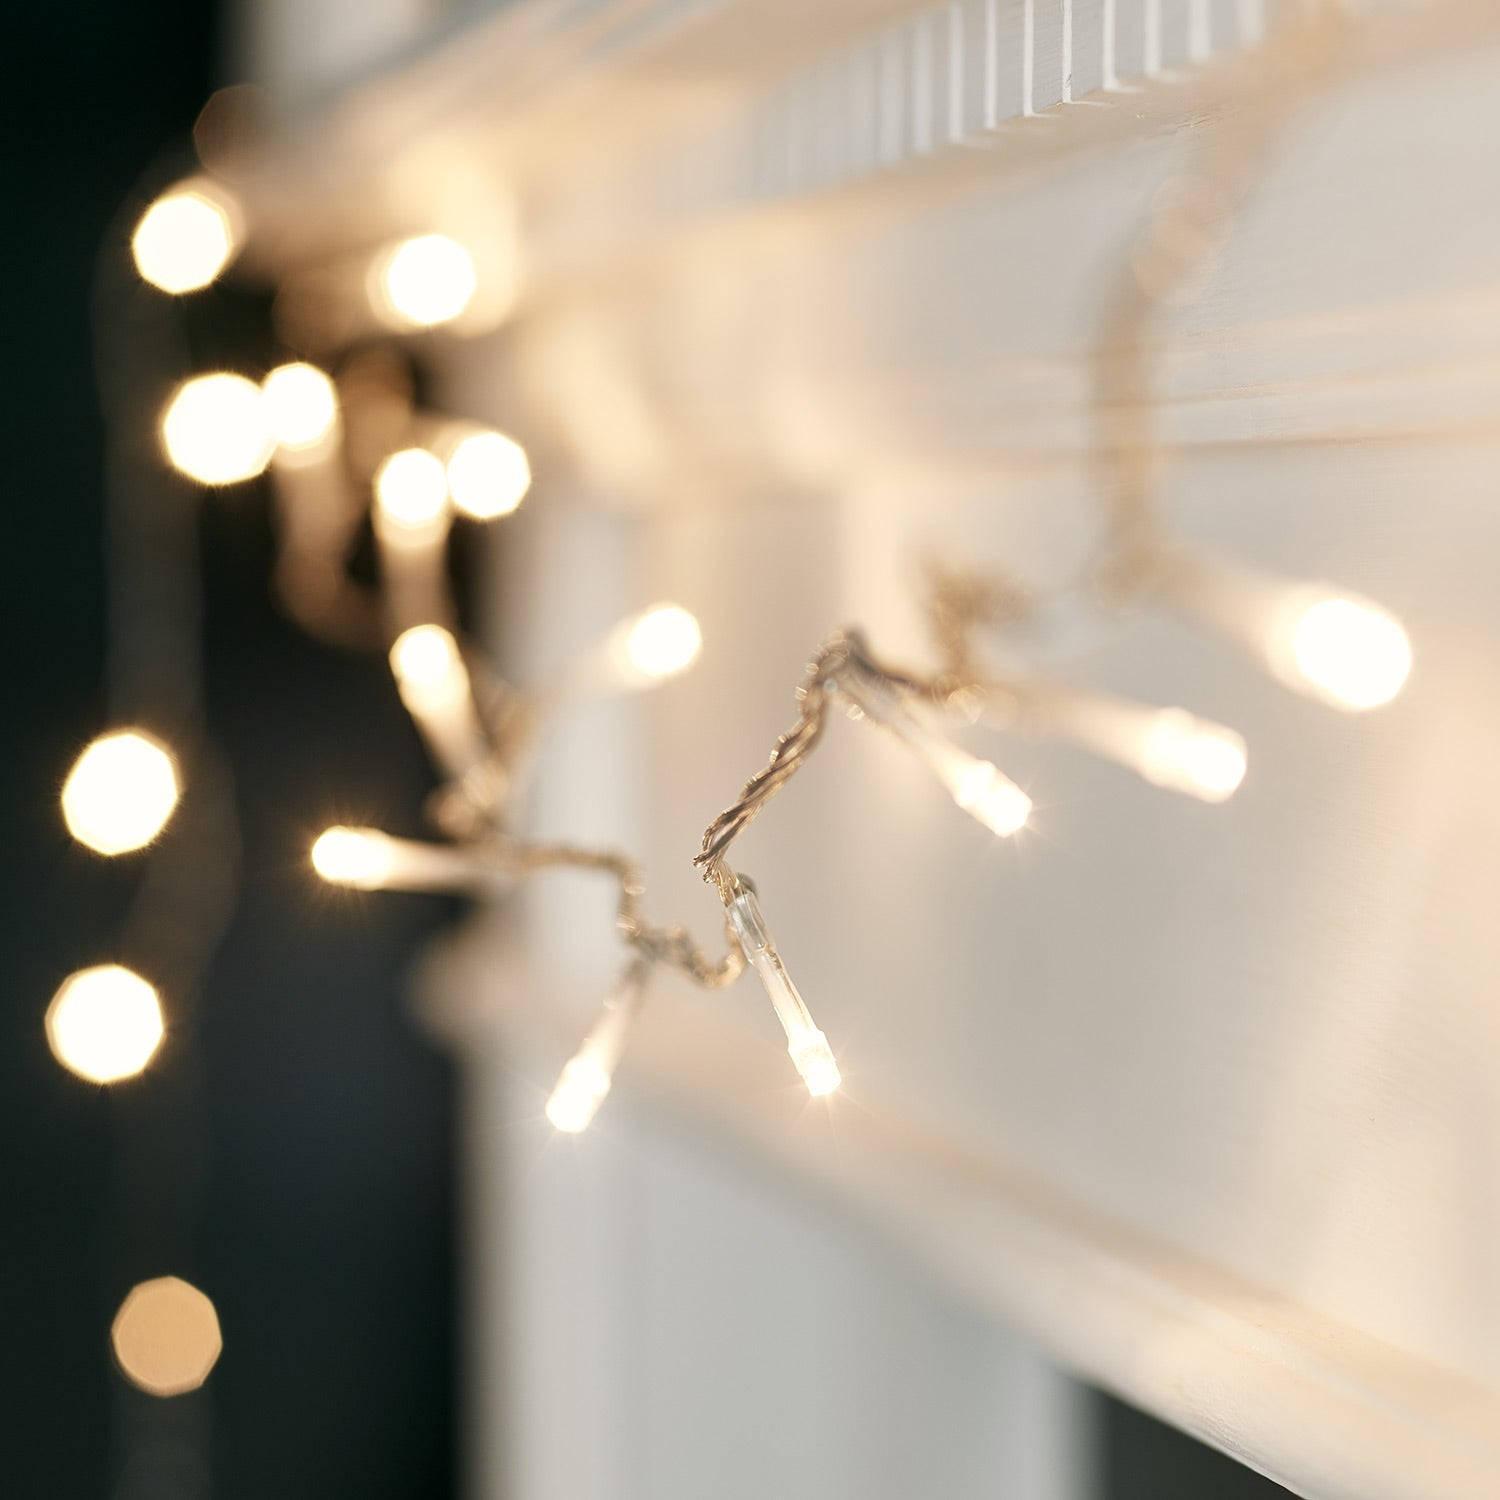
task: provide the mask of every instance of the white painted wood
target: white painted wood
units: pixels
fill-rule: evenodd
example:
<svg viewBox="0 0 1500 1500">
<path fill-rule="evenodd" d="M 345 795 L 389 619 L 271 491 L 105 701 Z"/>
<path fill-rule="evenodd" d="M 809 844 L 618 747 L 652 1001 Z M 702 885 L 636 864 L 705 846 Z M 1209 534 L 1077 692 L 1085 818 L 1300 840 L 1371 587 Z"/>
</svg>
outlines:
<svg viewBox="0 0 1500 1500">
<path fill-rule="evenodd" d="M 582 1389 L 590 1439 L 557 1474 L 583 1489 L 625 1471 L 649 1493 L 674 1459 L 658 1401 L 683 1399 L 671 1370 L 708 1362 L 689 1329 L 635 1329 L 597 1241 L 554 1259 L 558 1225 L 634 1245 L 646 1306 L 726 1222 L 778 1242 L 751 1321 L 779 1339 L 778 1287 L 811 1322 L 803 1395 L 889 1391 L 865 1368 L 950 1341 L 939 1302 L 871 1359 L 839 1340 L 843 1304 L 786 1284 L 829 1212 L 877 1226 L 948 1288 L 1028 1333 L 1074 1368 L 1322 1500 L 1488 1500 L 1500 1470 L 1500 1232 L 1490 1189 L 1500 1148 L 1493 909 L 1500 898 L 1495 470 L 1500 460 L 1500 215 L 1491 189 L 1500 130 L 1500 12 L 1476 5 L 1370 6 L 1342 83 L 1300 117 L 1209 280 L 1163 329 L 1160 421 L 1174 451 L 1165 504 L 1184 533 L 1268 568 L 1344 581 L 1401 613 L 1418 654 L 1410 690 L 1389 710 L 1354 720 L 1290 698 L 1221 647 L 1163 618 L 1106 618 L 1066 598 L 1019 652 L 1101 686 L 1225 719 L 1250 741 L 1251 776 L 1227 807 L 1190 806 L 1071 752 L 977 736 L 1036 797 L 1035 832 L 998 849 L 889 745 L 843 723 L 743 845 L 772 926 L 849 1079 L 831 1113 L 801 1104 L 772 1020 L 751 984 L 709 1000 L 663 983 L 607 1113 L 578 1159 L 523 1141 L 493 1082 L 495 1035 L 540 1092 L 608 982 L 608 912 L 550 892 L 527 898 L 518 935 L 483 934 L 450 960 L 439 1013 L 476 1048 L 482 1175 L 528 1164 L 512 1256 L 524 1297 L 494 1296 L 528 1360 L 579 1286 L 568 1348 L 605 1347 Z M 820 637 L 852 618 L 890 653 L 921 653 L 914 562 L 926 549 L 1054 587 L 1077 573 L 1095 540 L 1084 401 L 1101 297 L 1145 205 L 1213 115 L 1211 57 L 1256 38 L 1275 7 L 1164 0 L 794 8 L 750 1 L 699 6 L 520 7 L 478 42 L 348 100 L 316 159 L 348 175 L 337 191 L 292 168 L 258 190 L 268 255 L 284 262 L 414 224 L 442 226 L 464 196 L 435 162 L 513 203 L 524 292 L 514 324 L 493 342 L 449 347 L 454 400 L 526 437 L 544 479 L 497 577 L 518 673 L 559 658 L 598 612 L 675 596 L 701 616 L 708 644 L 700 669 L 647 703 L 563 725 L 536 792 L 540 833 L 627 836 L 648 855 L 653 909 L 716 930 L 715 902 L 687 865 L 700 833 L 792 718 L 791 688 Z M 730 1156 L 816 1192 L 795 1223 L 676 1132 L 703 1132 Z M 818 1274 L 862 1281 L 882 1309 L 909 1295 L 887 1263 L 832 1260 Z M 619 1392 L 636 1357 L 650 1363 L 649 1392 L 621 1432 Z M 972 1348 L 942 1376 L 984 1390 L 993 1349 Z M 955 1387 L 934 1379 L 925 1432 L 942 1432 Z M 555 1422 L 571 1362 L 540 1368 Z"/>
</svg>

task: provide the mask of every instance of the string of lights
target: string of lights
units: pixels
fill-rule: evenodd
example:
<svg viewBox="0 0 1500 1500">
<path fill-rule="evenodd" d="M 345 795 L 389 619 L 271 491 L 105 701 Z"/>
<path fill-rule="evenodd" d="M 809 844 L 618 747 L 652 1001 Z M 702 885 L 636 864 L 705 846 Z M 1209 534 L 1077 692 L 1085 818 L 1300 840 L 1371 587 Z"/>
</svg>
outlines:
<svg viewBox="0 0 1500 1500">
<path fill-rule="evenodd" d="M 936 777 L 956 805 L 999 837 L 1013 837 L 1032 817 L 1032 799 L 992 761 L 972 754 L 950 732 L 977 726 L 1068 741 L 1128 768 L 1150 784 L 1215 804 L 1233 796 L 1247 772 L 1248 750 L 1240 733 L 1178 707 L 1143 704 L 1039 676 L 995 675 L 981 662 L 980 639 L 1032 619 L 1042 604 L 1009 579 L 934 568 L 926 594 L 936 668 L 925 673 L 884 663 L 855 626 L 837 631 L 815 653 L 797 690 L 797 719 L 733 803 L 707 826 L 695 863 L 723 905 L 724 951 L 711 955 L 680 925 L 648 920 L 643 868 L 624 852 L 534 839 L 518 828 L 518 794 L 548 712 L 583 696 L 644 690 L 690 668 L 702 648 L 698 621 L 678 604 L 660 604 L 628 618 L 537 693 L 507 684 L 459 629 L 445 558 L 455 517 L 495 524 L 521 506 L 533 482 L 525 449 L 504 432 L 417 409 L 398 361 L 363 348 L 332 371 L 295 359 L 256 379 L 222 369 L 194 376 L 177 387 L 159 417 L 160 449 L 173 469 L 204 486 L 227 486 L 269 472 L 279 528 L 275 586 L 289 613 L 309 630 L 343 646 L 385 646 L 394 683 L 441 781 L 429 809 L 437 839 L 413 841 L 372 828 L 328 827 L 310 847 L 311 867 L 326 883 L 358 890 L 453 891 L 491 898 L 550 871 L 585 871 L 614 882 L 622 967 L 599 1018 L 562 1070 L 545 1110 L 558 1131 L 583 1131 L 603 1105 L 658 966 L 718 992 L 753 968 L 785 1033 L 792 1062 L 812 1096 L 831 1095 L 843 1081 L 835 1052 L 794 984 L 765 920 L 756 883 L 728 862 L 733 844 L 815 752 L 835 711 L 895 739 Z M 1210 261 L 1292 103 L 1330 67 L 1345 14 L 1332 3 L 1295 22 L 1229 75 L 1224 116 L 1199 159 L 1157 199 L 1111 296 L 1094 366 L 1095 465 L 1105 522 L 1091 585 L 1110 606 L 1158 604 L 1235 641 L 1284 684 L 1345 710 L 1371 709 L 1395 697 L 1411 668 L 1411 648 L 1399 623 L 1379 606 L 1332 586 L 1274 577 L 1186 546 L 1165 531 L 1156 504 L 1166 455 L 1154 427 L 1155 319 Z M 205 793 L 192 774 L 207 764 L 152 730 L 122 722 L 84 749 L 62 787 L 62 813 L 74 838 L 109 858 L 145 849 L 161 836 L 182 799 Z M 47 1010 L 47 1035 L 59 1060 L 86 1079 L 116 1084 L 146 1068 L 165 1031 L 159 994 L 144 977 L 110 962 L 70 975 Z M 243 245 L 244 218 L 227 188 L 200 175 L 161 195 L 139 222 L 131 248 L 140 277 L 162 293 L 181 297 L 213 283 Z M 425 233 L 370 253 L 358 278 L 372 322 L 398 333 L 459 321 L 481 283 L 472 256 L 451 238 Z M 380 578 L 374 589 L 350 575 L 350 555 L 368 522 Z"/>
</svg>

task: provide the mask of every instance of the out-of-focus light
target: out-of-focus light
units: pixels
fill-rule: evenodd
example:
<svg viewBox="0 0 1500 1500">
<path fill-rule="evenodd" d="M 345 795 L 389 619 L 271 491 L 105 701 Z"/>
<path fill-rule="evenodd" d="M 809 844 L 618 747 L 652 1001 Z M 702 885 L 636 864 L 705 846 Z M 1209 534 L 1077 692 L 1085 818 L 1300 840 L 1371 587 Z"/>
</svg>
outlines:
<svg viewBox="0 0 1500 1500">
<path fill-rule="evenodd" d="M 61 799 L 64 820 L 73 837 L 101 854 L 113 856 L 141 848 L 156 838 L 174 811 L 180 793 L 175 764 L 165 746 L 139 730 L 121 730 L 98 737 L 83 751 L 64 782 Z"/>
<path fill-rule="evenodd" d="M 46 1013 L 45 1024 L 49 1044 L 58 1061 L 76 1074 L 92 1082 L 110 1083 L 138 1074 L 150 1060 L 162 1039 L 164 1027 L 157 992 L 146 980 L 123 966 L 111 964 L 83 969 L 72 974 L 57 991 Z"/>
<path fill-rule="evenodd" d="M 954 747 L 937 771 L 957 805 L 999 836 L 1009 836 L 1025 826 L 1032 808 L 1031 799 L 992 763 L 969 756 Z"/>
<path fill-rule="evenodd" d="M 1242 736 L 1231 730 L 1198 718 L 1179 709 L 1162 709 L 1154 714 L 1140 751 L 1138 766 L 1141 774 L 1154 784 L 1191 795 L 1211 803 L 1226 801 L 1239 787 L 1247 770 L 1247 750 Z"/>
<path fill-rule="evenodd" d="M 455 507 L 464 514 L 477 520 L 487 520 L 511 513 L 519 506 L 531 484 L 531 474 L 525 450 L 512 439 L 498 432 L 488 431 L 465 437 L 457 445 L 446 463 L 447 482 Z"/>
<path fill-rule="evenodd" d="M 428 450 L 414 447 L 398 451 L 383 461 L 375 476 L 374 485 L 376 502 L 381 518 L 399 531 L 424 534 L 442 520 L 448 501 L 447 479 L 442 461 Z"/>
<path fill-rule="evenodd" d="M 689 611 L 675 604 L 663 604 L 646 611 L 631 624 L 625 637 L 625 653 L 632 667 L 648 679 L 662 679 L 683 671 L 697 658 L 703 640 L 697 620 Z"/>
<path fill-rule="evenodd" d="M 297 453 L 316 447 L 328 437 L 337 423 L 339 412 L 337 395 L 333 382 L 322 370 L 302 361 L 279 366 L 269 372 L 261 386 L 266 421 L 275 440 L 283 448 Z"/>
<path fill-rule="evenodd" d="M 391 839 L 379 830 L 334 826 L 324 831 L 312 845 L 311 861 L 317 874 L 329 883 L 371 890 L 383 887 L 392 875 L 395 862 Z"/>
<path fill-rule="evenodd" d="M 434 624 L 423 624 L 404 631 L 393 644 L 389 657 L 392 670 L 403 698 L 423 707 L 437 708 L 468 695 L 468 674 L 454 637 L 444 627 Z"/>
<path fill-rule="evenodd" d="M 448 322 L 459 316 L 469 304 L 478 285 L 473 259 L 463 245 L 444 235 L 428 234 L 405 240 L 386 253 L 379 264 L 377 276 L 377 300 L 381 307 L 400 321 L 415 327 L 430 327 Z"/>
<path fill-rule="evenodd" d="M 568 1133 L 580 1133 L 590 1124 L 611 1087 L 612 1080 L 599 1059 L 586 1052 L 581 1052 L 565 1065 L 545 1108 L 546 1116 L 555 1129 Z"/>
<path fill-rule="evenodd" d="M 134 230 L 131 245 L 137 270 L 146 281 L 171 294 L 181 294 L 210 285 L 231 259 L 237 246 L 234 219 L 227 205 L 202 188 L 177 187 L 153 201 Z"/>
<path fill-rule="evenodd" d="M 122 1303 L 111 1326 L 111 1344 L 121 1370 L 136 1387 L 163 1398 L 196 1390 L 207 1378 L 222 1351 L 222 1337 L 214 1305 L 204 1293 L 178 1277 L 166 1276 L 135 1285 Z"/>
<path fill-rule="evenodd" d="M 276 445 L 268 424 L 259 386 L 241 376 L 221 371 L 191 379 L 178 388 L 164 414 L 160 428 L 165 449 L 172 465 L 190 478 L 209 485 L 227 484 L 251 478 L 265 470 Z"/>
<path fill-rule="evenodd" d="M 1408 637 L 1399 622 L 1386 611 L 1368 601 L 1347 597 L 1328 597 L 1311 604 L 1300 613 L 1291 634 L 1291 654 L 1297 670 L 1310 687 L 1332 705 L 1351 710 L 1365 710 L 1385 704 L 1397 696 L 1409 673 L 1413 658 Z"/>
</svg>

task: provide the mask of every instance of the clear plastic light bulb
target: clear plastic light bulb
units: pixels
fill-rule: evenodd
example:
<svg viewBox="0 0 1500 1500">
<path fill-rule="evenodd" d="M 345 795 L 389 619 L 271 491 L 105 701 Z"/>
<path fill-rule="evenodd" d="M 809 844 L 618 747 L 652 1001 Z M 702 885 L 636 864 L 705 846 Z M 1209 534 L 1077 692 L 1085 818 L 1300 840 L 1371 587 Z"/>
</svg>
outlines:
<svg viewBox="0 0 1500 1500">
<path fill-rule="evenodd" d="M 377 265 L 374 299 L 378 310 L 384 311 L 393 321 L 416 327 L 432 327 L 454 320 L 467 308 L 477 288 L 477 275 L 472 257 L 462 244 L 442 234 L 428 234 L 405 240 L 386 253 Z"/>
<path fill-rule="evenodd" d="M 154 1055 L 165 1031 L 157 991 L 145 979 L 123 965 L 109 964 L 79 970 L 70 976 L 56 993 L 46 1013 L 45 1024 L 49 1044 L 59 1063 L 91 1082 L 110 1083 L 138 1074 Z"/>
<path fill-rule="evenodd" d="M 892 692 L 872 684 L 839 679 L 838 690 L 864 716 L 896 735 L 927 765 L 947 789 L 955 804 L 1000 837 L 1012 835 L 1027 823 L 1032 806 L 1031 799 L 994 764 L 971 755 L 935 729 Z"/>
<path fill-rule="evenodd" d="M 1318 599 L 1301 610 L 1291 634 L 1291 657 L 1305 682 L 1333 705 L 1358 712 L 1390 702 L 1400 691 L 1410 671 L 1412 656 L 1409 638 L 1395 617 L 1369 601 L 1342 596 Z"/>
<path fill-rule="evenodd" d="M 817 1097 L 832 1093 L 841 1085 L 841 1073 L 823 1032 L 816 1027 L 770 936 L 753 890 L 738 879 L 734 880 L 734 895 L 725 908 L 742 950 L 761 981 L 786 1034 L 789 1053 L 811 1096 Z"/>
<path fill-rule="evenodd" d="M 1139 754 L 1138 767 L 1141 775 L 1152 783 L 1215 803 L 1227 800 L 1239 788 L 1248 767 L 1245 740 L 1235 731 L 1196 717 L 1180 709 L 1160 709 L 1153 714 Z"/>
<path fill-rule="evenodd" d="M 146 733 L 134 729 L 114 732 L 95 739 L 80 756 L 65 781 L 61 797 L 64 819 L 72 836 L 103 855 L 114 856 L 141 848 L 156 838 L 173 813 L 180 794 L 174 759 L 165 747 Z"/>
<path fill-rule="evenodd" d="M 685 670 L 697 657 L 701 648 L 702 636 L 697 620 L 689 611 L 675 604 L 662 604 L 647 610 L 629 624 L 625 636 L 625 653 L 631 666 L 645 678 L 656 680 L 664 679 Z"/>
<path fill-rule="evenodd" d="M 530 487 L 531 475 L 528 459 L 522 446 L 500 432 L 486 431 L 464 437 L 454 448 L 446 466 L 448 488 L 456 509 L 473 519 L 487 520 L 510 514 L 518 507 Z"/>
<path fill-rule="evenodd" d="M 390 664 L 404 702 L 415 711 L 442 709 L 467 699 L 469 692 L 468 674 L 456 641 L 450 632 L 440 625 L 428 623 L 405 630 L 393 644 L 389 654 Z"/>
<path fill-rule="evenodd" d="M 396 863 L 393 839 L 379 830 L 334 826 L 324 831 L 313 844 L 310 858 L 316 872 L 328 883 L 370 890 L 382 888 L 391 879 Z"/>
<path fill-rule="evenodd" d="M 316 448 L 332 433 L 339 416 L 338 398 L 333 382 L 323 371 L 308 363 L 294 362 L 275 367 L 265 378 L 261 388 L 266 418 L 273 436 L 281 448 L 296 453 Z"/>
<path fill-rule="evenodd" d="M 268 426 L 260 388 L 250 380 L 226 371 L 191 378 L 178 388 L 161 418 L 161 438 L 169 461 L 180 472 L 205 485 L 221 485 L 246 480 L 264 472 L 276 445 Z"/>
<path fill-rule="evenodd" d="M 590 1124 L 612 1086 L 612 1079 L 630 1031 L 643 1003 L 648 969 L 643 960 L 632 963 L 619 980 L 600 1020 L 593 1026 L 576 1054 L 566 1063 L 546 1106 L 546 1117 L 557 1130 L 578 1134 Z"/>
<path fill-rule="evenodd" d="M 180 294 L 199 289 L 211 283 L 231 260 L 236 248 L 235 216 L 220 190 L 201 182 L 182 184 L 157 198 L 148 208 L 134 231 L 131 246 L 136 268 L 143 279 L 167 293 Z"/>
</svg>

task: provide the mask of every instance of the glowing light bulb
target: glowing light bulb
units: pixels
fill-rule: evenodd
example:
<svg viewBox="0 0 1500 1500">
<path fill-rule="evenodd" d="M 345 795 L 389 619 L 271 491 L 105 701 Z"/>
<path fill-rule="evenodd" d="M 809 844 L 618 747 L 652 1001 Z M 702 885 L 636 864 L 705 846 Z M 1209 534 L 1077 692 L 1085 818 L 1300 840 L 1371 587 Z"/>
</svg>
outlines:
<svg viewBox="0 0 1500 1500">
<path fill-rule="evenodd" d="M 1032 806 L 1031 800 L 992 763 L 969 756 L 956 747 L 949 747 L 935 768 L 958 806 L 999 836 L 1009 836 L 1026 825 Z"/>
<path fill-rule="evenodd" d="M 180 472 L 206 485 L 221 485 L 249 479 L 265 470 L 274 449 L 274 439 L 269 429 L 259 386 L 239 375 L 221 372 L 190 379 L 177 389 L 162 418 L 161 435 L 168 459 Z"/>
<path fill-rule="evenodd" d="M 63 784 L 61 802 L 65 823 L 75 839 L 102 854 L 112 856 L 139 849 L 157 837 L 173 813 L 180 794 L 174 759 L 161 743 L 139 730 L 122 730 L 96 738 L 82 753 Z"/>
<path fill-rule="evenodd" d="M 231 260 L 236 248 L 235 218 L 218 188 L 210 191 L 203 185 L 195 187 L 180 186 L 159 197 L 150 205 L 134 230 L 131 246 L 138 273 L 148 282 L 169 293 L 182 294 L 209 285 Z"/>
<path fill-rule="evenodd" d="M 770 936 L 753 889 L 737 878 L 732 881 L 733 895 L 725 908 L 744 955 L 758 975 L 786 1034 L 789 1053 L 811 1096 L 820 1097 L 834 1092 L 841 1085 L 841 1073 L 823 1032 L 817 1028 Z"/>
<path fill-rule="evenodd" d="M 1297 619 L 1291 635 L 1291 652 L 1297 671 L 1317 693 L 1336 706 L 1358 712 L 1391 702 L 1403 686 L 1412 665 L 1412 652 L 1406 632 L 1392 615 L 1370 602 L 1350 597 L 1323 598 L 1307 606 Z"/>
<path fill-rule="evenodd" d="M 456 319 L 470 303 L 478 284 L 473 258 L 461 244 L 442 234 L 429 234 L 405 240 L 388 252 L 377 265 L 376 304 L 399 322 L 418 327 L 433 327 Z"/>
<path fill-rule="evenodd" d="M 111 1327 L 111 1345 L 122 1372 L 139 1388 L 155 1396 L 168 1397 L 196 1390 L 207 1378 L 222 1351 L 222 1336 L 214 1305 L 204 1293 L 180 1278 L 169 1276 L 140 1283 L 133 1288 L 121 1304 Z"/>
<path fill-rule="evenodd" d="M 391 647 L 389 660 L 403 698 L 426 708 L 438 708 L 469 695 L 468 675 L 455 639 L 444 627 L 434 624 L 423 624 L 404 631 Z"/>
<path fill-rule="evenodd" d="M 560 1131 L 577 1134 L 588 1127 L 611 1088 L 612 1079 L 631 1028 L 643 1004 L 648 967 L 644 960 L 636 960 L 628 967 L 617 984 L 599 1021 L 593 1026 L 578 1051 L 564 1066 L 545 1109 L 548 1120 Z"/>
<path fill-rule="evenodd" d="M 697 657 L 701 648 L 702 636 L 697 620 L 690 612 L 674 604 L 662 604 L 649 609 L 629 624 L 625 639 L 625 654 L 631 666 L 644 677 L 655 680 L 664 679 L 685 670 Z"/>
<path fill-rule="evenodd" d="M 138 1074 L 150 1060 L 162 1039 L 164 1028 L 158 995 L 154 987 L 127 967 L 111 964 L 83 969 L 72 974 L 57 991 L 46 1013 L 45 1024 L 49 1044 L 58 1061 L 77 1075 L 96 1083 L 110 1083 Z"/>
<path fill-rule="evenodd" d="M 388 524 L 390 532 L 398 536 L 402 532 L 425 536 L 442 522 L 448 502 L 447 477 L 441 460 L 427 449 L 413 447 L 396 452 L 383 461 L 375 476 L 374 487 L 378 518 Z"/>
<path fill-rule="evenodd" d="M 527 455 L 520 444 L 498 432 L 489 431 L 465 437 L 455 447 L 446 465 L 447 483 L 455 508 L 473 519 L 487 520 L 511 513 L 519 506 L 532 481 Z"/>
<path fill-rule="evenodd" d="M 339 415 L 337 394 L 332 380 L 321 370 L 308 363 L 294 362 L 279 366 L 269 372 L 261 386 L 266 421 L 275 440 L 283 449 L 298 453 L 317 447 L 332 433 Z"/>
<path fill-rule="evenodd" d="M 930 725 L 910 705 L 884 686 L 853 675 L 839 678 L 837 689 L 858 714 L 893 733 L 921 759 L 945 786 L 956 805 L 999 836 L 1010 836 L 1027 823 L 1033 805 L 1030 798 L 992 763 L 969 754 Z"/>
<path fill-rule="evenodd" d="M 382 888 L 391 879 L 396 863 L 393 842 L 388 835 L 373 829 L 334 826 L 324 831 L 315 841 L 311 850 L 311 861 L 316 872 L 328 883 L 370 890 Z"/>
<path fill-rule="evenodd" d="M 1247 753 L 1244 739 L 1231 729 L 1199 719 L 1179 709 L 1161 709 L 1152 714 L 1137 763 L 1141 775 L 1156 785 L 1186 793 L 1211 803 L 1226 801 L 1239 787 L 1247 770 Z"/>
</svg>

